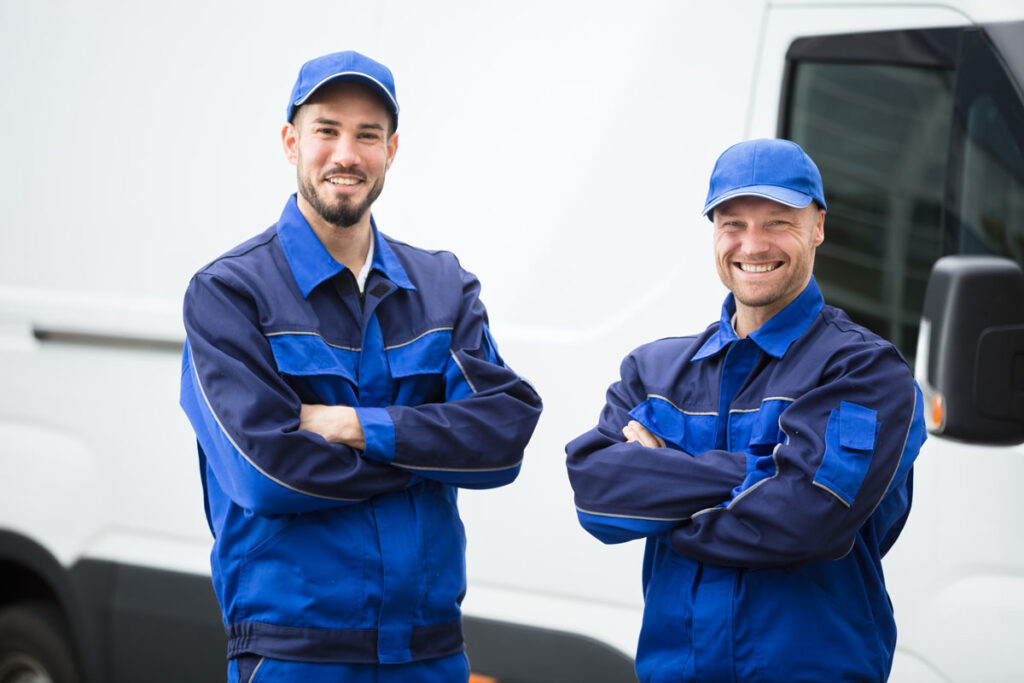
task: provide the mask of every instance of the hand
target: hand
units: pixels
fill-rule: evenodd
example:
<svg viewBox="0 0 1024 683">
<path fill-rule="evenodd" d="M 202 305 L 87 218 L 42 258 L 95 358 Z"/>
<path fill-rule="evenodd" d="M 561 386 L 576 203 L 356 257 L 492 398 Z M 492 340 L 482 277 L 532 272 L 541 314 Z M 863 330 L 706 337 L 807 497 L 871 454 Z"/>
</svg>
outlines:
<svg viewBox="0 0 1024 683">
<path fill-rule="evenodd" d="M 637 421 L 632 420 L 621 430 L 627 442 L 637 442 L 641 445 L 648 448 L 665 448 L 665 442 L 659 437 L 655 435 Z"/>
<path fill-rule="evenodd" d="M 365 436 L 360 422 L 354 408 L 347 406 L 335 406 L 302 404 L 301 408 L 299 428 L 318 434 L 330 443 L 340 443 L 361 450 L 365 450 Z"/>
</svg>

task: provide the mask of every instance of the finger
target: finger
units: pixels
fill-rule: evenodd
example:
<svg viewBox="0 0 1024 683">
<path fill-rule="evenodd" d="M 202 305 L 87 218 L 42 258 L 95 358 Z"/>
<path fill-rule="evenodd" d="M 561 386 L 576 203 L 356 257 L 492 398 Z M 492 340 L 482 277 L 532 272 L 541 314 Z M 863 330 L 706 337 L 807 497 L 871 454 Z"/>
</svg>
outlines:
<svg viewBox="0 0 1024 683">
<path fill-rule="evenodd" d="M 638 436 L 635 431 L 631 428 L 630 424 L 628 424 L 622 428 L 622 432 L 625 438 L 627 443 L 634 442 L 638 440 Z"/>
<path fill-rule="evenodd" d="M 643 446 L 650 448 L 658 448 L 664 445 L 660 438 L 654 435 L 645 427 L 641 424 L 635 421 L 632 421 L 629 426 L 631 426 L 636 434 L 639 441 Z"/>
</svg>

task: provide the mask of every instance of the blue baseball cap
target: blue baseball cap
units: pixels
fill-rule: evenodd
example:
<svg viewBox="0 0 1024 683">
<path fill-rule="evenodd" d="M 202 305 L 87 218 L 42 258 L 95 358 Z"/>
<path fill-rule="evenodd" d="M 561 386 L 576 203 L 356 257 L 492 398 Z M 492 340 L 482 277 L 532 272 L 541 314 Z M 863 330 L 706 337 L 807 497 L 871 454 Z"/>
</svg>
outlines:
<svg viewBox="0 0 1024 683">
<path fill-rule="evenodd" d="M 397 128 L 399 107 L 397 101 L 393 76 L 391 72 L 386 66 L 355 51 L 343 51 L 325 55 L 308 61 L 302 66 L 292 91 L 287 110 L 286 120 L 291 123 L 298 107 L 304 103 L 321 87 L 329 82 L 342 81 L 351 81 L 363 83 L 371 87 L 381 98 L 392 114 L 395 128 Z"/>
<path fill-rule="evenodd" d="M 712 210 L 722 203 L 739 196 L 753 196 L 762 197 L 795 208 L 803 208 L 815 200 L 822 209 L 826 209 L 821 176 L 815 164 L 799 145 L 791 141 L 779 139 L 758 139 L 739 143 L 728 148 L 718 159 L 712 172 L 706 202 L 702 213 L 710 219 Z"/>
</svg>

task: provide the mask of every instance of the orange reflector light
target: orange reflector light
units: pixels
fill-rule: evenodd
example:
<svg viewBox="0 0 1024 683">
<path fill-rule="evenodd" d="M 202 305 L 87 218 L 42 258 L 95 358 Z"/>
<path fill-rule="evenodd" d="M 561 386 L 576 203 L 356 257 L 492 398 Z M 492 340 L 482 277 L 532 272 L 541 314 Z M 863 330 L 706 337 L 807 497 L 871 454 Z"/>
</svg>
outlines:
<svg viewBox="0 0 1024 683">
<path fill-rule="evenodd" d="M 479 674 L 471 673 L 469 679 L 468 683 L 499 683 L 497 678 L 487 676 Z"/>
<path fill-rule="evenodd" d="M 931 412 L 931 419 L 933 426 L 940 427 L 942 424 L 944 416 L 944 403 L 941 395 L 935 394 L 932 399 Z"/>
</svg>

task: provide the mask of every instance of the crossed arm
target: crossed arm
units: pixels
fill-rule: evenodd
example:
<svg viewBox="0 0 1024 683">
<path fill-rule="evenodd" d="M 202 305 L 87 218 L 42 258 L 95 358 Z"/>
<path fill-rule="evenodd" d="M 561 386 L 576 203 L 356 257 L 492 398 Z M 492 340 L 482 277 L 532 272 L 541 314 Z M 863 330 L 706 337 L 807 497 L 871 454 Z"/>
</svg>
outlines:
<svg viewBox="0 0 1024 683">
<path fill-rule="evenodd" d="M 773 448 L 763 443 L 754 451 L 711 449 L 693 454 L 669 447 L 650 430 L 630 419 L 629 411 L 645 400 L 645 390 L 633 357 L 623 362 L 622 379 L 611 387 L 598 426 L 567 444 L 568 466 L 581 525 L 602 541 L 612 543 L 659 535 L 682 555 L 720 565 L 754 567 L 789 566 L 843 556 L 850 548 L 858 532 L 886 495 L 905 496 L 908 472 L 924 438 L 920 395 L 905 365 L 893 351 L 867 347 L 849 353 L 827 371 L 824 383 L 795 399 L 782 414 L 778 424 L 785 435 Z"/>
<path fill-rule="evenodd" d="M 317 434 L 324 438 L 328 443 L 342 444 L 358 450 L 364 450 L 366 446 L 365 437 L 361 423 L 354 408 L 347 406 L 337 406 L 302 404 L 300 414 L 299 429 L 309 431 Z"/>
</svg>

